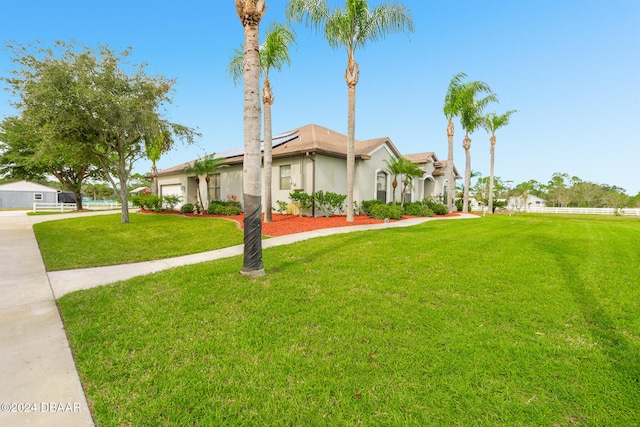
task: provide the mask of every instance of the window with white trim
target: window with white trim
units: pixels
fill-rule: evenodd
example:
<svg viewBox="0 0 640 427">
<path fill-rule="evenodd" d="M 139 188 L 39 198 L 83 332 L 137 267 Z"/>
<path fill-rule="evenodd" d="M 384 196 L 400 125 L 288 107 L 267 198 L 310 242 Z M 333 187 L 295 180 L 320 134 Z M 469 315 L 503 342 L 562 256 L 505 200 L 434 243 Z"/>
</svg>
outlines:
<svg viewBox="0 0 640 427">
<path fill-rule="evenodd" d="M 34 193 L 34 201 L 42 201 L 43 199 L 43 194 L 41 193 Z"/>
<path fill-rule="evenodd" d="M 291 188 L 291 165 L 283 165 L 279 167 L 280 175 L 280 189 L 283 190 L 290 190 Z"/>
</svg>

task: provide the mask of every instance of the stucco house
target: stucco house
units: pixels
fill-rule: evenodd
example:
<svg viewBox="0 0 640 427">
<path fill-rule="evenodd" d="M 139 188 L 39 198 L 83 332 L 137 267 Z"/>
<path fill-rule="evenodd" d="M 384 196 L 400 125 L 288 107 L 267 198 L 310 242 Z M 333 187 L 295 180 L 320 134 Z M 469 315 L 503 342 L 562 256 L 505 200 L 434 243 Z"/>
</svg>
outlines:
<svg viewBox="0 0 640 427">
<path fill-rule="evenodd" d="M 23 180 L 15 182 L 0 185 L 0 208 L 32 208 L 34 202 L 49 203 L 57 203 L 59 190 L 44 185 Z"/>
<path fill-rule="evenodd" d="M 512 209 L 519 209 L 525 211 L 529 210 L 531 208 L 537 208 L 546 207 L 546 200 L 541 198 L 534 195 L 526 195 L 526 203 L 523 195 L 516 197 L 511 196 L 508 200 L 508 207 Z"/>
<path fill-rule="evenodd" d="M 346 160 L 348 136 L 315 124 L 310 124 L 273 137 L 272 186 L 272 198 L 274 202 L 278 200 L 288 201 L 290 193 L 296 190 L 311 193 L 321 191 L 347 194 Z M 355 142 L 356 174 L 353 199 L 358 202 L 375 199 L 387 202 L 392 200 L 392 177 L 384 170 L 388 167 L 385 162 L 394 157 L 398 158 L 402 155 L 388 137 Z M 216 153 L 216 158 L 224 158 L 228 167 L 211 177 L 208 188 L 205 180 L 200 178 L 200 191 L 206 207 L 209 200 L 224 200 L 235 195 L 242 203 L 242 173 L 243 147 Z M 432 151 L 404 156 L 418 164 L 424 171 L 423 177 L 413 179 L 413 184 L 404 199 L 413 201 L 446 194 L 446 161 L 440 161 Z M 158 186 L 160 195 L 177 195 L 182 197 L 182 203 L 195 203 L 197 191 L 195 176 L 185 174 L 185 168 L 193 165 L 193 161 L 158 171 Z M 401 186 L 398 186 L 396 197 L 400 198 Z M 456 179 L 461 178 L 454 167 Z"/>
</svg>

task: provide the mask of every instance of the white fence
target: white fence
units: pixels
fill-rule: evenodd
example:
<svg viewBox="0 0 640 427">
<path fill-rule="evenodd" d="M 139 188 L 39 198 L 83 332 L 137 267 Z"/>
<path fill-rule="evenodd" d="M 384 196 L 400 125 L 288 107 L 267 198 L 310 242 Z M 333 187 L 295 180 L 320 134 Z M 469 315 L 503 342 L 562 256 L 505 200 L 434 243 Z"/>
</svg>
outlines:
<svg viewBox="0 0 640 427">
<path fill-rule="evenodd" d="M 56 212 L 61 213 L 76 211 L 76 203 L 53 203 L 33 202 L 33 212 Z M 110 210 L 121 209 L 121 204 L 116 202 L 112 203 L 96 202 L 83 202 L 83 209 L 92 210 Z"/>
<path fill-rule="evenodd" d="M 535 213 L 571 214 L 588 214 L 609 215 L 613 215 L 620 214 L 618 215 L 640 216 L 640 208 L 586 208 L 564 207 L 529 207 L 526 212 Z"/>
</svg>

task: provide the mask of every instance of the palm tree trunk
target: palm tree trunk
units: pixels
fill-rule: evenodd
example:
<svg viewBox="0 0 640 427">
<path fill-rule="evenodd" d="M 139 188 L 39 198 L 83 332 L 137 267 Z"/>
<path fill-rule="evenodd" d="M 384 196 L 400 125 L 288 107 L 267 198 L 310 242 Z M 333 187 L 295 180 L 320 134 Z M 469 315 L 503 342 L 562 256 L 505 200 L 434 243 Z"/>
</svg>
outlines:
<svg viewBox="0 0 640 427">
<path fill-rule="evenodd" d="M 259 30 L 259 24 L 266 7 L 264 1 L 258 0 L 236 1 L 236 7 L 244 29 L 244 147 L 243 170 L 244 226 L 244 259 L 241 274 L 252 277 L 265 276 L 262 259 L 261 228 L 261 198 L 260 171 L 261 161 L 260 138 L 261 124 L 260 85 Z"/>
<path fill-rule="evenodd" d="M 197 205 L 198 203 L 200 207 L 203 211 L 204 209 L 203 201 L 202 199 L 200 185 L 200 180 L 198 176 L 196 176 L 195 180 L 197 188 L 196 203 Z"/>
<path fill-rule="evenodd" d="M 272 222 L 272 135 L 272 126 L 271 105 L 275 102 L 268 77 L 265 75 L 263 91 L 264 117 L 264 177 L 265 211 L 264 220 L 266 224 Z"/>
<path fill-rule="evenodd" d="M 448 145 L 447 172 L 446 170 L 448 184 L 447 191 L 447 208 L 449 212 L 453 211 L 454 202 L 455 194 L 455 184 L 453 159 L 454 157 L 454 144 L 453 140 L 454 134 L 454 125 L 452 119 L 449 119 L 447 129 Z"/>
<path fill-rule="evenodd" d="M 496 139 L 494 134 L 490 139 L 491 144 L 490 153 L 490 176 L 489 185 L 488 208 L 488 212 L 493 214 L 493 199 L 494 177 L 494 172 L 495 150 L 495 145 Z"/>
<path fill-rule="evenodd" d="M 345 74 L 345 78 L 348 88 L 348 135 L 347 158 L 347 213 L 346 222 L 354 222 L 354 196 L 355 174 L 355 122 L 356 100 L 356 86 L 358 82 L 359 74 L 359 70 L 358 65 L 353 56 L 353 52 L 349 53 L 348 65 Z"/>
<path fill-rule="evenodd" d="M 466 161 L 464 182 L 463 199 L 463 206 L 462 211 L 466 213 L 468 210 L 469 188 L 470 186 L 471 164 L 470 148 L 471 144 L 471 139 L 469 138 L 467 133 L 463 141 L 463 147 L 465 151 L 465 155 Z"/>
</svg>

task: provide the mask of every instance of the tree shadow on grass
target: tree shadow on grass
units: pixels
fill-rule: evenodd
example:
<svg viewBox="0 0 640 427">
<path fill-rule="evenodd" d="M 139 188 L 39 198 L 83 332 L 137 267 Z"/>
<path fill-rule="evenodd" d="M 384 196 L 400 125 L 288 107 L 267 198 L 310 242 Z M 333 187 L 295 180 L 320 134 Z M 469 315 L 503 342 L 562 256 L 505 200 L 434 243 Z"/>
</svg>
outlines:
<svg viewBox="0 0 640 427">
<path fill-rule="evenodd" d="M 621 333 L 613 318 L 605 309 L 594 293 L 584 281 L 580 279 L 584 275 L 583 271 L 586 255 L 584 247 L 577 244 L 572 245 L 565 240 L 551 238 L 548 234 L 539 237 L 529 236 L 532 240 L 537 240 L 535 246 L 553 257 L 562 275 L 562 281 L 576 303 L 595 341 L 600 342 L 600 346 L 610 365 L 620 376 L 628 386 L 636 390 L 635 394 L 640 394 L 640 354 L 634 351 L 628 337 Z"/>
</svg>

